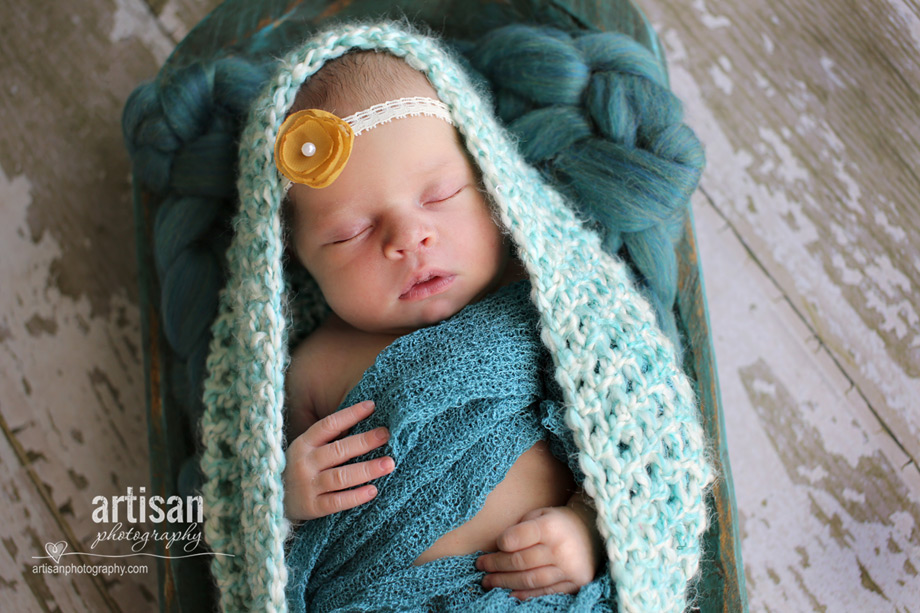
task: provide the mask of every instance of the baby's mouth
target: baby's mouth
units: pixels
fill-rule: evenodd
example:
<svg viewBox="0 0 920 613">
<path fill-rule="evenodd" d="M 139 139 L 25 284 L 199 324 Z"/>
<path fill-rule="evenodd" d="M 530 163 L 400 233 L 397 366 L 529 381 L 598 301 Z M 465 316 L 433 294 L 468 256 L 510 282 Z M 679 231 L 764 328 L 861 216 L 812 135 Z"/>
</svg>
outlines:
<svg viewBox="0 0 920 613">
<path fill-rule="evenodd" d="M 410 282 L 399 297 L 400 300 L 420 300 L 446 291 L 452 284 L 455 279 L 456 275 L 446 273 L 439 271 L 428 271 L 415 276 Z"/>
</svg>

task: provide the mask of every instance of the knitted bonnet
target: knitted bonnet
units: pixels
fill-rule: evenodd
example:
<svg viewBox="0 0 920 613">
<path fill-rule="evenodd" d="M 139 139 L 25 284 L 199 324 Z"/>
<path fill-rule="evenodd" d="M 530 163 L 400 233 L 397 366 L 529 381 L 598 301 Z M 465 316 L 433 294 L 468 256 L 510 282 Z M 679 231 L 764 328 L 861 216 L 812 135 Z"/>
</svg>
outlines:
<svg viewBox="0 0 920 613">
<path fill-rule="evenodd" d="M 391 23 L 339 25 L 321 32 L 288 55 L 253 106 L 240 143 L 238 190 L 241 204 L 233 223 L 234 237 L 227 253 L 228 281 L 220 296 L 207 365 L 201 433 L 204 444 L 201 465 L 204 474 L 205 536 L 215 555 L 212 565 L 224 610 L 285 610 L 284 589 L 286 578 L 284 543 L 290 528 L 283 514 L 284 424 L 284 378 L 289 359 L 290 289 L 282 266 L 283 244 L 280 210 L 286 181 L 274 166 L 273 149 L 280 126 L 302 83 L 327 62 L 352 50 L 378 50 L 398 56 L 425 75 L 446 105 L 468 151 L 480 170 L 500 222 L 511 238 L 532 282 L 532 299 L 540 314 L 541 338 L 551 355 L 566 407 L 566 422 L 574 434 L 587 491 L 595 503 L 621 611 L 682 611 L 687 605 L 687 584 L 699 573 L 700 541 L 707 524 L 705 490 L 713 479 L 691 385 L 679 368 L 674 343 L 658 328 L 654 311 L 633 284 L 627 264 L 603 249 L 601 237 L 583 223 L 564 199 L 522 156 L 460 65 L 434 40 Z"/>
</svg>

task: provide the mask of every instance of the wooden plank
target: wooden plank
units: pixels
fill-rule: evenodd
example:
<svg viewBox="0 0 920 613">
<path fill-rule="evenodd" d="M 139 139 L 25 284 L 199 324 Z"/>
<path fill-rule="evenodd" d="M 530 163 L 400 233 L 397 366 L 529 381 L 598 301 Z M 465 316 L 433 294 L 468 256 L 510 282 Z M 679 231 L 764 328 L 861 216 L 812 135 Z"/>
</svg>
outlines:
<svg viewBox="0 0 920 613">
<path fill-rule="evenodd" d="M 914 1 L 890 0 L 881 4 L 787 0 L 771 3 L 740 3 L 723 0 L 698 0 L 692 3 L 644 2 L 669 51 L 675 90 L 686 100 L 691 121 L 702 131 L 711 166 L 703 187 L 778 282 L 854 386 L 913 462 L 920 458 L 920 414 L 914 410 L 920 389 L 920 209 L 913 204 L 920 185 L 915 161 L 920 159 L 920 94 L 914 84 L 920 81 L 920 9 Z"/>
<path fill-rule="evenodd" d="M 907 610 L 920 599 L 916 569 L 920 563 L 920 506 L 917 502 L 920 483 L 915 471 L 902 469 L 907 459 L 860 397 L 847 394 L 849 383 L 824 348 L 811 343 L 813 335 L 779 289 L 709 202 L 700 194 L 694 205 L 720 375 L 729 449 L 740 516 L 743 555 L 751 610 Z"/>
<path fill-rule="evenodd" d="M 917 92 L 920 27 L 918 4 L 899 0 L 873 4 L 787 0 L 769 4 L 703 0 L 686 3 L 644 0 L 643 5 L 662 37 L 675 90 L 685 102 L 689 120 L 706 145 L 709 165 L 695 206 L 741 522 L 742 549 L 752 610 L 915 610 L 920 594 L 917 566 L 920 555 L 920 474 L 916 462 L 920 448 L 920 417 L 915 410 L 920 384 L 920 239 L 920 217 L 914 199 L 920 185 L 915 167 L 920 147 Z"/>
<path fill-rule="evenodd" d="M 48 490 L 47 499 L 33 510 L 57 517 L 64 530 L 71 530 L 71 550 L 87 550 L 101 526 L 92 520 L 93 497 L 124 495 L 128 486 L 138 487 L 148 482 L 148 463 L 146 453 L 146 426 L 143 411 L 137 316 L 123 297 L 115 296 L 109 306 L 114 310 L 110 317 L 93 317 L 89 300 L 75 301 L 63 296 L 53 285 L 52 262 L 61 255 L 61 248 L 47 232 L 38 243 L 33 243 L 27 231 L 26 215 L 31 203 L 27 182 L 21 176 L 9 182 L 0 174 L 0 194 L 5 206 L 0 212 L 0 243 L 5 247 L 0 269 L 5 285 L 0 313 L 5 330 L 0 352 L 0 410 L 14 443 L 23 447 L 22 455 L 39 484 Z M 155 573 L 107 578 L 106 591 L 124 610 L 149 610 L 155 603 Z M 106 553 L 129 554 L 129 549 Z"/>
<path fill-rule="evenodd" d="M 61 522 L 60 515 L 49 511 L 40 484 L 31 466 L 22 462 L 24 450 L 10 437 L 11 433 L 5 421 L 0 416 L 0 488 L 4 500 L 3 521 L 0 525 L 0 592 L 4 610 L 15 611 L 115 611 L 119 610 L 109 596 L 101 576 L 94 578 L 90 572 L 64 572 L 65 569 L 76 569 L 92 562 L 76 556 L 61 557 L 59 565 L 49 558 L 44 546 L 48 543 L 66 542 L 69 550 L 76 550 L 73 536 Z"/>
<path fill-rule="evenodd" d="M 0 296 L 0 411 L 8 427 L 10 444 L 21 447 L 35 486 L 48 494 L 28 504 L 32 517 L 53 516 L 72 551 L 90 549 L 101 526 L 92 520 L 94 496 L 115 497 L 149 484 L 141 347 L 128 159 L 121 140 L 120 117 L 125 98 L 141 80 L 152 76 L 173 45 L 141 0 L 83 0 L 64 11 L 52 11 L 42 3 L 16 2 L 5 10 L 0 27 L 0 119 L 4 126 L 0 139 L 0 277 L 5 281 Z M 97 577 L 107 609 L 141 611 L 156 609 L 156 576 L 151 558 L 126 558 L 126 562 L 150 567 L 147 574 Z M 63 581 L 71 596 L 54 595 L 62 610 L 103 610 L 96 604 L 65 606 L 91 596 L 79 581 Z M 0 573 L 5 579 L 20 571 L 12 556 L 1 562 Z M 95 549 L 113 555 L 131 554 L 130 543 L 112 543 L 109 550 Z M 47 522 L 37 520 L 30 530 L 43 540 Z"/>
</svg>

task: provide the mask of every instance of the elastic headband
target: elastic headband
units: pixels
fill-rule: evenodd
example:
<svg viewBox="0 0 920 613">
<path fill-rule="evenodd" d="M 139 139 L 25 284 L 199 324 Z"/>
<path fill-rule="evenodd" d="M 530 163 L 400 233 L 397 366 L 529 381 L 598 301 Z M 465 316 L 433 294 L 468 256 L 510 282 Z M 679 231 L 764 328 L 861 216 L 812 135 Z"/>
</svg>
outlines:
<svg viewBox="0 0 920 613">
<path fill-rule="evenodd" d="M 413 116 L 429 116 L 439 118 L 453 125 L 448 106 L 441 101 L 425 97 L 405 97 L 377 104 L 342 119 L 332 113 L 318 109 L 307 109 L 291 114 L 282 124 L 275 142 L 274 155 L 279 172 L 293 182 L 316 188 L 325 188 L 338 177 L 350 157 L 355 137 L 390 121 Z"/>
</svg>

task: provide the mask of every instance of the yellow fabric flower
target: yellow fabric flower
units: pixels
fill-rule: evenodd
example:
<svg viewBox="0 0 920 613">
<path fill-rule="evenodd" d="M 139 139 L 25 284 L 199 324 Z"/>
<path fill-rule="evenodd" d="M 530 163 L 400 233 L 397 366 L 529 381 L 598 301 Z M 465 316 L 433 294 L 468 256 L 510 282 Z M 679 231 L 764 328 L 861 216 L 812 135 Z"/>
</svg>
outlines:
<svg viewBox="0 0 920 613">
<path fill-rule="evenodd" d="M 292 181 L 315 188 L 324 188 L 331 184 L 341 173 L 351 154 L 354 138 L 354 131 L 350 125 L 332 113 L 317 109 L 308 109 L 291 114 L 281 125 L 275 145 L 275 162 L 280 172 Z"/>
</svg>

